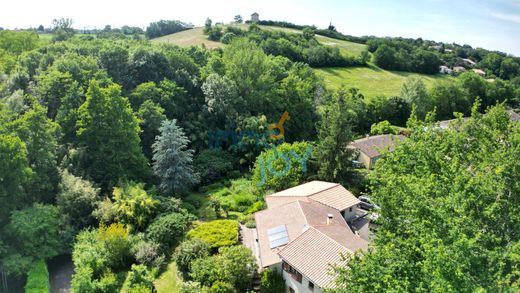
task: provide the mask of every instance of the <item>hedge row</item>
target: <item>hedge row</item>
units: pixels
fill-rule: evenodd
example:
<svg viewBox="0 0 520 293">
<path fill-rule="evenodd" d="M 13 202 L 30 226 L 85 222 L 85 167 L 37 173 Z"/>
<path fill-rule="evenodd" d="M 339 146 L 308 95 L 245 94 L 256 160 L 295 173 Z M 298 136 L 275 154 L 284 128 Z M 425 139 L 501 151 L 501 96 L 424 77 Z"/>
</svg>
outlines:
<svg viewBox="0 0 520 293">
<path fill-rule="evenodd" d="M 49 274 L 46 263 L 43 260 L 36 263 L 32 269 L 28 272 L 27 281 L 25 287 L 25 293 L 50 293 Z"/>
</svg>

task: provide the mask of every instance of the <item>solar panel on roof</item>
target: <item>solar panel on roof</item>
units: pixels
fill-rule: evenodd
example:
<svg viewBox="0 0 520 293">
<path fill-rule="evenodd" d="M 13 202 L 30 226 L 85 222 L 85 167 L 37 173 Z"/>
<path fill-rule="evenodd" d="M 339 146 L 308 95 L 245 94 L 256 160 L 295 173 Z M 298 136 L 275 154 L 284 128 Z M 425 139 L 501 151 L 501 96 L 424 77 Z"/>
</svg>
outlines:
<svg viewBox="0 0 520 293">
<path fill-rule="evenodd" d="M 271 249 L 274 248 L 287 244 L 289 240 L 287 230 L 284 224 L 276 227 L 267 230 L 268 233 L 269 245 Z"/>
<path fill-rule="evenodd" d="M 285 231 L 286 233 L 286 229 L 285 225 L 279 225 L 281 226 L 277 226 L 273 228 L 267 230 L 268 234 L 269 235 Z"/>
<path fill-rule="evenodd" d="M 274 248 L 284 245 L 288 243 L 288 237 L 287 237 L 285 238 L 284 238 L 270 242 L 270 247 L 271 249 Z"/>
<path fill-rule="evenodd" d="M 272 241 L 280 239 L 285 237 L 286 238 L 288 236 L 286 232 L 279 232 L 281 233 L 277 233 L 275 234 L 269 235 L 269 241 Z"/>
</svg>

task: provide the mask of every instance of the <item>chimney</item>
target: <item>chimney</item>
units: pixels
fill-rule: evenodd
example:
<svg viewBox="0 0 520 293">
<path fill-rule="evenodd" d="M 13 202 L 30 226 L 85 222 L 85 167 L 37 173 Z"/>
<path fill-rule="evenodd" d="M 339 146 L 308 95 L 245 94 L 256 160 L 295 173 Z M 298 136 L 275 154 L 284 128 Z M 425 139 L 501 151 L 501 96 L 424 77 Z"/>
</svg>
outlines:
<svg viewBox="0 0 520 293">
<path fill-rule="evenodd" d="M 333 218 L 333 214 L 328 214 L 327 217 L 327 225 L 330 225 Z"/>
</svg>

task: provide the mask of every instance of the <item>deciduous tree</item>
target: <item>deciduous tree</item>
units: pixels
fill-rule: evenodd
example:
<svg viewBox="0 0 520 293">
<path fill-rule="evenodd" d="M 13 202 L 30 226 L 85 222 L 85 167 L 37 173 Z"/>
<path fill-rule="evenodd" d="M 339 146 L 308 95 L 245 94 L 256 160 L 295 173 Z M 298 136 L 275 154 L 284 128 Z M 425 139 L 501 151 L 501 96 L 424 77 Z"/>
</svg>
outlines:
<svg viewBox="0 0 520 293">
<path fill-rule="evenodd" d="M 518 182 L 520 174 L 518 160 L 512 159 L 519 157 L 519 144 L 520 126 L 510 123 L 508 114 L 502 106 L 494 107 L 485 115 L 478 114 L 476 104 L 471 118 L 466 121 L 459 119 L 458 123 L 450 129 L 440 131 L 429 123 L 418 123 L 416 119 L 409 121 L 412 128 L 411 138 L 407 139 L 378 163 L 371 175 L 372 183 L 372 198 L 381 208 L 379 215 L 381 225 L 377 231 L 372 250 L 349 259 L 349 268 L 337 269 L 339 288 L 333 292 L 361 292 L 392 291 L 407 292 L 514 291 L 519 290 L 519 260 L 520 202 Z"/>
<path fill-rule="evenodd" d="M 90 84 L 85 103 L 79 108 L 78 133 L 78 138 L 81 145 L 86 151 L 83 165 L 87 175 L 104 188 L 114 186 L 120 179 L 143 179 L 149 175 L 146 160 L 141 150 L 140 145 L 138 120 L 134 115 L 127 99 L 121 96 L 120 86 L 112 84 L 107 87 L 101 87 L 98 81 L 94 80 Z"/>
</svg>

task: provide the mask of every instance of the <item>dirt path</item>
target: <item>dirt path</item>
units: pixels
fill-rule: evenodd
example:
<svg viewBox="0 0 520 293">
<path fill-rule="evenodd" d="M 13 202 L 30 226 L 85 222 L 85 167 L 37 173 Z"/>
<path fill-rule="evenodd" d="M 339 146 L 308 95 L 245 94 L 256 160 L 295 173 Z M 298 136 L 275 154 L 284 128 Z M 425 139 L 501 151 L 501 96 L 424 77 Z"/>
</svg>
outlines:
<svg viewBox="0 0 520 293">
<path fill-rule="evenodd" d="M 51 290 L 52 293 L 69 293 L 70 291 L 71 280 L 73 272 L 73 264 L 70 255 L 61 255 L 48 262 L 49 268 Z"/>
</svg>

